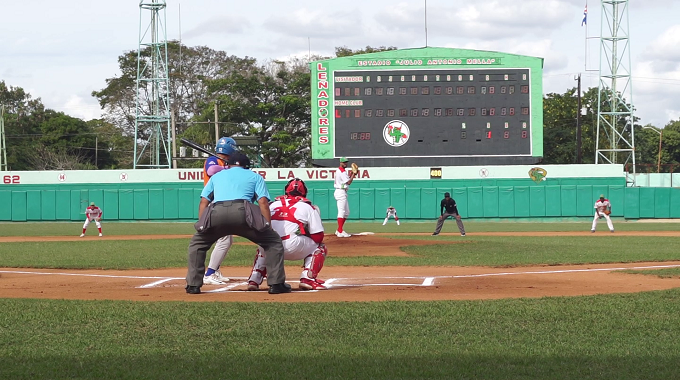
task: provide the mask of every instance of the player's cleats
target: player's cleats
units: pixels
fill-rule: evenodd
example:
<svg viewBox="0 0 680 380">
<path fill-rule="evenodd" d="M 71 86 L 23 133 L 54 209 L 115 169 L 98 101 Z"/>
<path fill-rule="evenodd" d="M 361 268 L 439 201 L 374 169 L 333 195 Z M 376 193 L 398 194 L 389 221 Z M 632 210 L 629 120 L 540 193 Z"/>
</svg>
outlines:
<svg viewBox="0 0 680 380">
<path fill-rule="evenodd" d="M 336 236 L 339 237 L 343 238 L 346 237 L 351 237 L 351 234 L 350 234 L 345 231 L 342 232 L 336 231 Z"/>
<path fill-rule="evenodd" d="M 255 291 L 259 290 L 259 286 L 256 282 L 252 281 L 249 281 L 248 284 L 247 290 L 250 291 Z"/>
<path fill-rule="evenodd" d="M 326 290 L 327 288 L 323 285 L 313 280 L 308 279 L 304 278 L 301 278 L 300 281 L 299 288 L 302 290 Z"/>
<path fill-rule="evenodd" d="M 435 236 L 439 235 L 439 233 L 435 233 L 437 232 L 433 233 L 432 232 L 431 236 Z"/>
<path fill-rule="evenodd" d="M 85 234 L 80 234 L 80 236 L 81 238 L 85 236 Z"/>
<path fill-rule="evenodd" d="M 464 237 L 467 235 L 465 233 L 461 233 L 461 236 Z"/>
<path fill-rule="evenodd" d="M 204 276 L 203 280 L 203 284 L 206 285 L 224 285 L 225 283 L 217 279 L 217 278 L 214 273 L 212 275 L 208 276 Z"/>
<path fill-rule="evenodd" d="M 104 235 L 101 233 L 99 233 L 99 237 L 102 237 Z"/>
<path fill-rule="evenodd" d="M 223 282 L 227 282 L 231 281 L 226 277 L 222 275 L 219 269 L 213 273 L 214 278 L 215 278 L 219 281 Z"/>
</svg>

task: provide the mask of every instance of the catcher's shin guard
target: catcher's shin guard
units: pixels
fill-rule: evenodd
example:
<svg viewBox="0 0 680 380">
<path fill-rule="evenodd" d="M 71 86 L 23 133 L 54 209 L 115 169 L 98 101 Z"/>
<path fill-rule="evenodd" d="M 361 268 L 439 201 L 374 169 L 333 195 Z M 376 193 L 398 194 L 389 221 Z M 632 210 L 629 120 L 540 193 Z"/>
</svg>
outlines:
<svg viewBox="0 0 680 380">
<path fill-rule="evenodd" d="M 263 254 L 263 250 L 259 247 L 258 247 L 255 258 L 252 271 L 250 276 L 247 282 L 254 282 L 259 286 L 263 281 L 267 274 L 265 263 L 265 258 Z"/>
<path fill-rule="evenodd" d="M 316 279 L 325 262 L 325 258 L 327 254 L 327 250 L 326 246 L 322 243 L 312 254 L 305 259 L 305 269 L 307 276 L 311 279 Z"/>
</svg>

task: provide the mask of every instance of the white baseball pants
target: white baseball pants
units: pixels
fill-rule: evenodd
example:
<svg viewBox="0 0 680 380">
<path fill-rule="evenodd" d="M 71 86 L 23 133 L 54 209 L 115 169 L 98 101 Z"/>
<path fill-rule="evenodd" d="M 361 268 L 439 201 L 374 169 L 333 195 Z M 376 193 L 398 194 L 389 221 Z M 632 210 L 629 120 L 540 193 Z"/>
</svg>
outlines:
<svg viewBox="0 0 680 380">
<path fill-rule="evenodd" d="M 338 211 L 338 218 L 347 218 L 350 213 L 348 201 L 347 196 L 347 191 L 342 189 L 336 189 L 334 193 L 334 198 L 336 199 Z"/>
<path fill-rule="evenodd" d="M 600 213 L 596 211 L 595 214 L 592 225 L 591 231 L 595 230 L 600 216 L 604 216 L 606 220 L 607 224 L 608 227 L 610 231 L 614 231 L 613 223 L 612 222 L 610 216 L 604 213 Z"/>
<path fill-rule="evenodd" d="M 220 265 L 226 257 L 229 250 L 233 242 L 233 238 L 232 235 L 228 235 L 221 238 L 216 242 L 210 257 L 208 268 L 215 270 L 219 269 Z"/>
<path fill-rule="evenodd" d="M 97 228 L 101 228 L 101 223 L 95 219 L 92 219 L 86 218 L 85 223 L 84 221 L 83 229 L 86 229 L 92 220 L 93 221 L 94 221 L 97 227 Z"/>
<path fill-rule="evenodd" d="M 304 259 L 304 268 L 300 278 L 313 279 L 306 274 L 312 262 L 312 255 L 317 249 L 320 246 L 310 238 L 303 235 L 295 235 L 287 239 L 282 241 L 284 248 L 284 260 L 300 260 Z M 249 281 L 253 281 L 259 285 L 263 282 L 263 278 L 262 273 L 264 273 L 266 269 L 264 251 L 260 246 L 258 248 L 256 257 Z"/>
</svg>

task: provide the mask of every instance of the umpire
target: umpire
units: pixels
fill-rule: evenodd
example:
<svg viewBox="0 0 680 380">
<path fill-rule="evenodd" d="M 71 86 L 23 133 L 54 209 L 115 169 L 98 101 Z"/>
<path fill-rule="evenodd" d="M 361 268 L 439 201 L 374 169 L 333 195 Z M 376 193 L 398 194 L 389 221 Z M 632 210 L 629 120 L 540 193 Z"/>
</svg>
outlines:
<svg viewBox="0 0 680 380">
<path fill-rule="evenodd" d="M 439 234 L 442 228 L 445 220 L 450 216 L 455 217 L 457 225 L 462 236 L 466 236 L 464 226 L 460 216 L 458 212 L 457 207 L 455 200 L 450 197 L 450 193 L 446 192 L 440 204 L 440 211 L 441 215 L 438 220 L 436 228 L 432 236 L 440 235 Z M 446 213 L 443 213 L 445 209 Z"/>
<path fill-rule="evenodd" d="M 284 258 L 284 250 L 280 236 L 271 227 L 271 216 L 269 208 L 270 195 L 263 178 L 249 169 L 250 161 L 243 153 L 235 152 L 229 158 L 230 169 L 221 171 L 212 176 L 202 191 L 199 209 L 200 220 L 196 225 L 197 231 L 191 239 L 188 249 L 188 267 L 186 292 L 190 294 L 199 294 L 203 282 L 206 254 L 212 245 L 220 238 L 227 235 L 236 235 L 246 238 L 263 248 L 265 252 L 265 263 L 270 294 L 289 293 L 292 287 L 285 283 Z M 258 206 L 250 202 L 256 198 Z"/>
</svg>

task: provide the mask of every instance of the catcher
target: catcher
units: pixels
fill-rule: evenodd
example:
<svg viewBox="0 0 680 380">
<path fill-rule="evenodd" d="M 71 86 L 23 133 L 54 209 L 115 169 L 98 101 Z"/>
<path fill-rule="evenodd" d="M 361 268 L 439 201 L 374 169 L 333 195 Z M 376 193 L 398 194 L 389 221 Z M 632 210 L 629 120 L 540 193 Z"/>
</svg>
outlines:
<svg viewBox="0 0 680 380">
<path fill-rule="evenodd" d="M 613 224 L 610 217 L 611 209 L 611 205 L 610 200 L 606 199 L 604 195 L 600 195 L 600 199 L 596 201 L 594 206 L 595 210 L 595 214 L 592 225 L 591 232 L 592 233 L 596 232 L 596 227 L 599 219 L 603 217 L 605 218 L 609 229 L 613 234 L 614 230 Z"/>
<path fill-rule="evenodd" d="M 85 237 L 86 230 L 91 221 L 95 222 L 99 232 L 99 236 L 102 237 L 101 221 L 100 223 L 103 213 L 103 212 L 100 208 L 96 206 L 94 202 L 91 202 L 89 207 L 87 207 L 85 212 L 86 216 L 86 219 L 84 223 L 80 237 Z"/>
<path fill-rule="evenodd" d="M 282 238 L 284 250 L 284 260 L 305 260 L 299 286 L 303 290 L 325 290 L 324 281 L 317 278 L 318 273 L 322 269 L 327 253 L 327 249 L 323 243 L 324 231 L 319 212 L 306 197 L 307 193 L 307 188 L 301 179 L 296 178 L 289 181 L 285 188 L 285 196 L 279 196 L 270 205 L 272 227 Z M 252 271 L 248 281 L 248 290 L 258 290 L 266 275 L 265 257 L 262 248 L 258 247 Z"/>
<path fill-rule="evenodd" d="M 334 197 L 337 203 L 338 215 L 337 220 L 338 224 L 338 228 L 335 233 L 338 237 L 349 237 L 352 235 L 344 231 L 344 224 L 350 212 L 347 196 L 347 191 L 353 180 L 358 175 L 359 167 L 354 163 L 351 164 L 351 171 L 347 170 L 349 160 L 345 157 L 340 158 L 340 167 L 335 171 L 334 186 Z"/>
</svg>

